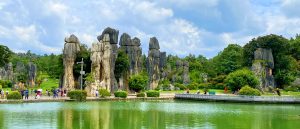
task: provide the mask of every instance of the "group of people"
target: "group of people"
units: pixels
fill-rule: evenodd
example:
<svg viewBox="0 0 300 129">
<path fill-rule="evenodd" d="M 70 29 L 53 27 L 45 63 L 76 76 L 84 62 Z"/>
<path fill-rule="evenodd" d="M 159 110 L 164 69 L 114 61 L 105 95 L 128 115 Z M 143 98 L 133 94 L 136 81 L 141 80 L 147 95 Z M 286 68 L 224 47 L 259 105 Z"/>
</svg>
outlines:
<svg viewBox="0 0 300 129">
<path fill-rule="evenodd" d="M 0 94 L 2 99 L 3 98 L 9 94 L 9 93 L 8 89 L 6 92 L 2 89 L 0 89 Z"/>
<path fill-rule="evenodd" d="M 53 92 L 53 98 L 58 98 L 59 94 L 60 94 L 61 97 L 66 97 L 67 93 L 67 90 L 65 89 L 55 89 L 51 92 Z M 50 96 L 50 92 L 48 91 L 49 96 Z"/>
<path fill-rule="evenodd" d="M 28 99 L 29 97 L 29 90 L 28 89 L 24 90 L 21 90 L 20 92 L 23 100 L 24 96 L 25 96 L 25 99 Z"/>
</svg>

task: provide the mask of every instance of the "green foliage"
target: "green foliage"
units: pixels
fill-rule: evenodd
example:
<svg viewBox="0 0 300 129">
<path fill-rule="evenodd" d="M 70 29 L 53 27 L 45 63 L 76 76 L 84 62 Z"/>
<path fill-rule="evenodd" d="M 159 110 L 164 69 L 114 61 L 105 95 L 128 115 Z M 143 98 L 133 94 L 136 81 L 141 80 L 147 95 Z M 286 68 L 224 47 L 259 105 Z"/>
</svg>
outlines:
<svg viewBox="0 0 300 129">
<path fill-rule="evenodd" d="M 70 97 L 70 99 L 74 99 L 78 101 L 85 101 L 87 96 L 87 92 L 83 90 L 76 90 L 72 91 L 69 91 L 67 94 L 68 97 Z"/>
<path fill-rule="evenodd" d="M 106 97 L 111 96 L 111 95 L 109 91 L 105 89 L 99 89 L 99 93 L 101 97 Z"/>
<path fill-rule="evenodd" d="M 187 84 L 187 88 L 191 90 L 195 90 L 198 89 L 199 85 L 198 83 L 193 83 L 195 82 L 191 83 L 188 85 Z"/>
<path fill-rule="evenodd" d="M 260 96 L 261 94 L 259 90 L 249 87 L 251 86 L 245 85 L 247 86 L 242 87 L 239 92 L 239 95 L 243 95 L 254 96 Z"/>
<path fill-rule="evenodd" d="M 243 54 L 242 56 L 243 50 L 244 49 L 240 46 L 236 44 L 229 44 L 226 48 L 215 57 L 212 59 L 213 65 L 218 75 L 221 74 L 229 74 L 229 73 L 241 68 L 242 68 L 243 58 Z"/>
<path fill-rule="evenodd" d="M 167 79 L 162 79 L 164 80 L 160 80 L 158 85 L 160 86 L 158 87 L 162 87 L 164 91 L 165 90 L 170 90 L 170 81 Z"/>
<path fill-rule="evenodd" d="M 176 83 L 173 85 L 181 90 L 185 90 L 187 87 L 184 85 L 180 83 Z"/>
<path fill-rule="evenodd" d="M 159 97 L 160 96 L 160 92 L 158 91 L 150 90 L 146 92 L 148 98 L 149 97 Z"/>
<path fill-rule="evenodd" d="M 210 89 L 211 86 L 212 88 L 212 84 L 210 83 L 202 83 L 198 85 L 198 89 L 206 89 L 204 88 L 209 89 Z"/>
<path fill-rule="evenodd" d="M 129 83 L 129 88 L 137 92 L 139 92 L 141 90 L 145 89 L 146 85 L 147 85 L 148 79 L 146 75 L 140 74 L 136 74 L 138 75 L 134 75 L 129 78 L 129 82 L 128 85 Z"/>
<path fill-rule="evenodd" d="M 136 97 L 145 97 L 145 93 L 143 92 L 139 93 L 137 93 Z"/>
<path fill-rule="evenodd" d="M 255 86 L 259 84 L 259 83 L 258 79 L 256 77 L 250 70 L 246 69 L 240 69 L 242 70 L 238 70 L 231 73 L 226 77 L 225 82 L 228 87 L 232 90 L 235 91 L 246 85 L 248 85 L 252 87 L 257 87 Z"/>
<path fill-rule="evenodd" d="M 13 85 L 11 81 L 7 80 L 0 80 L 0 84 L 2 87 L 3 88 L 12 88 L 12 84 Z"/>
<path fill-rule="evenodd" d="M 267 48 L 272 49 L 272 53 L 274 58 L 274 64 L 275 62 L 273 75 L 275 75 L 275 79 L 277 83 L 280 87 L 284 87 L 282 86 L 287 85 L 292 81 L 294 77 L 297 72 L 295 67 L 297 67 L 295 59 L 293 59 L 293 57 L 298 58 L 297 54 L 298 52 L 299 37 L 297 35 L 296 40 L 292 39 L 290 41 L 283 37 L 278 35 L 270 34 L 272 35 L 268 35 L 252 39 L 251 41 L 244 46 L 244 50 L 243 55 L 245 60 L 244 61 L 245 66 L 251 66 L 254 58 L 254 51 L 258 48 Z"/>
<path fill-rule="evenodd" d="M 7 99 L 11 100 L 12 99 L 16 100 L 17 99 L 22 99 L 22 97 L 20 93 L 21 92 L 15 91 L 10 92 L 7 96 Z"/>
<path fill-rule="evenodd" d="M 0 56 L 1 54 L 0 59 L 0 67 L 2 67 L 7 63 L 8 63 L 10 58 L 12 54 L 11 50 L 6 46 L 2 45 L 0 45 Z"/>
<path fill-rule="evenodd" d="M 114 92 L 115 97 L 117 97 L 126 98 L 127 96 L 127 92 L 125 91 L 118 91 Z"/>
<path fill-rule="evenodd" d="M 118 52 L 118 54 L 115 64 L 115 71 L 114 69 L 115 76 L 117 80 L 118 82 L 119 80 L 119 79 L 127 70 L 128 72 L 129 66 L 129 60 L 127 55 L 124 50 L 120 49 Z"/>
</svg>

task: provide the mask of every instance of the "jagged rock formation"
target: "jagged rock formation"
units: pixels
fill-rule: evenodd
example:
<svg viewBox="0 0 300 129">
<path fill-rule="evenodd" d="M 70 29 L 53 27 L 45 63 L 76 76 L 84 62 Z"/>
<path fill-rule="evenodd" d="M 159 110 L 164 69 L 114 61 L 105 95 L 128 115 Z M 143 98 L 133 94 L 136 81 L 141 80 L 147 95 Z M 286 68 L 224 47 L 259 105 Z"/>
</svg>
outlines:
<svg viewBox="0 0 300 129">
<path fill-rule="evenodd" d="M 90 94 L 93 94 L 98 88 L 106 89 L 111 92 L 112 92 L 117 89 L 117 86 L 114 74 L 115 60 L 116 60 L 117 52 L 118 32 L 119 31 L 111 28 L 107 28 L 101 33 L 103 34 L 97 37 L 99 42 L 95 43 L 92 44 L 91 52 L 92 70 L 91 70 L 93 78 L 94 78 L 94 82 L 92 82 L 90 86 L 86 87 L 86 91 Z"/>
<path fill-rule="evenodd" d="M 183 69 L 183 75 L 182 76 L 183 80 L 183 84 L 185 84 L 186 85 L 190 83 L 189 70 L 189 62 L 185 61 L 184 63 L 183 61 L 183 67 L 182 65 Z"/>
<path fill-rule="evenodd" d="M 275 83 L 274 78 L 272 72 L 273 67 L 274 69 L 274 62 L 273 58 L 272 51 L 271 49 L 259 48 L 254 52 L 254 61 L 251 68 L 254 73 L 258 78 L 260 82 L 259 86 L 258 88 L 263 91 L 267 91 L 269 88 L 273 88 L 275 87 Z"/>
<path fill-rule="evenodd" d="M 128 84 L 129 78 L 129 76 L 137 74 L 141 72 L 142 68 L 142 48 L 139 46 L 141 45 L 140 41 L 141 40 L 136 37 L 132 39 L 131 38 L 127 33 L 123 33 L 121 36 L 119 46 L 120 44 L 120 48 L 119 49 L 123 51 L 127 54 L 129 62 L 129 67 L 128 72 L 123 74 L 123 75 L 119 80 L 119 89 L 128 90 L 129 90 Z"/>
<path fill-rule="evenodd" d="M 176 63 L 176 73 L 177 74 L 173 75 L 172 80 L 173 83 L 179 80 L 181 80 L 183 83 L 184 84 L 186 85 L 190 83 L 189 70 L 189 63 L 186 61 L 177 60 Z"/>
<path fill-rule="evenodd" d="M 67 89 L 68 90 L 73 90 L 74 88 L 74 81 L 73 68 L 76 58 L 76 54 L 79 50 L 80 52 L 80 43 L 78 39 L 75 35 L 71 34 L 70 37 L 66 37 L 63 51 L 63 61 L 64 69 L 63 84 L 63 88 Z"/>
<path fill-rule="evenodd" d="M 120 44 L 120 49 L 124 50 L 124 52 L 128 55 L 129 63 L 129 71 L 130 75 L 138 74 L 141 71 L 142 67 L 142 48 L 140 47 L 141 43 L 140 44 L 140 39 L 136 38 L 136 37 L 132 39 L 131 38 L 128 34 L 124 33 L 121 36 L 119 46 Z"/>
<path fill-rule="evenodd" d="M 30 62 L 28 64 L 28 85 L 32 87 L 35 86 L 36 77 L 37 71 L 37 67 L 34 63 Z"/>
<path fill-rule="evenodd" d="M 155 89 L 158 85 L 158 83 L 160 79 L 160 52 L 159 48 L 160 50 L 158 39 L 157 41 L 156 37 L 152 37 L 151 39 L 150 37 L 149 48 L 147 62 L 147 68 L 149 79 L 149 84 L 148 89 Z"/>
<path fill-rule="evenodd" d="M 7 64 L 2 68 L 0 68 L 0 80 L 8 80 L 13 81 L 13 67 L 11 62 L 10 62 Z"/>
</svg>

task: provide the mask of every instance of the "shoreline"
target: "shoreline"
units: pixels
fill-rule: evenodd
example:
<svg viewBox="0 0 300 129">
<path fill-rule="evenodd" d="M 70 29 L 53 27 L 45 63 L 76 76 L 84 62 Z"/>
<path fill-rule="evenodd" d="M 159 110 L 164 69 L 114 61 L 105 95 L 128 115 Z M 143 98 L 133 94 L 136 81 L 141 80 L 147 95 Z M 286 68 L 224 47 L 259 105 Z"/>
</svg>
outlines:
<svg viewBox="0 0 300 129">
<path fill-rule="evenodd" d="M 175 100 L 187 100 L 202 101 L 219 102 L 238 103 L 253 103 L 274 104 L 300 104 L 300 99 L 299 97 L 289 96 L 246 96 L 238 95 L 234 96 L 226 95 L 207 95 L 189 94 L 175 94 Z"/>
</svg>

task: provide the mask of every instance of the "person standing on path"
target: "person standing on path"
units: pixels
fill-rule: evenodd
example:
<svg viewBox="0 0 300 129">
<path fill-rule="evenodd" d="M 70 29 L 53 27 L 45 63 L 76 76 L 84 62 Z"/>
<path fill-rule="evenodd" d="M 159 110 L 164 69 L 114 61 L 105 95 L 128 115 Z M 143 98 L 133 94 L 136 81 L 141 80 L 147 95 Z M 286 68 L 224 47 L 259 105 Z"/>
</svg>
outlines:
<svg viewBox="0 0 300 129">
<path fill-rule="evenodd" d="M 27 99 L 28 101 L 29 93 L 28 89 L 27 88 L 24 92 L 25 96 L 25 101 Z"/>
</svg>

